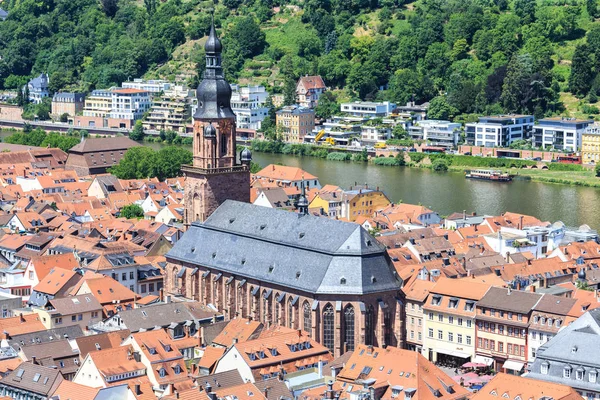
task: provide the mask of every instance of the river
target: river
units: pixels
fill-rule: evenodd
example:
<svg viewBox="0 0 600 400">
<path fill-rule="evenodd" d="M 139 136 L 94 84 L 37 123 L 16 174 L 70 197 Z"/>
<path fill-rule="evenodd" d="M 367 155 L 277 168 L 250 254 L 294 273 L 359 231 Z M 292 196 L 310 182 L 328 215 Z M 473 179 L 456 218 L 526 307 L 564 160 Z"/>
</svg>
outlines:
<svg viewBox="0 0 600 400">
<path fill-rule="evenodd" d="M 377 166 L 373 164 L 329 161 L 312 157 L 299 157 L 277 154 L 255 153 L 252 158 L 262 166 L 273 163 L 299 167 L 314 175 L 318 176 L 321 184 L 333 184 L 346 188 L 357 183 L 362 184 L 367 183 L 372 187 L 380 187 L 392 201 L 424 205 L 444 215 L 465 210 L 481 215 L 485 214 L 498 215 L 506 211 L 521 213 L 535 216 L 542 220 L 551 222 L 560 221 L 570 226 L 589 225 L 595 229 L 600 229 L 600 189 L 594 188 L 534 182 L 523 180 L 515 180 L 509 183 L 501 183 L 470 180 L 465 178 L 463 173 L 452 172 L 437 173 L 427 169 Z"/>
<path fill-rule="evenodd" d="M 518 180 L 508 183 L 501 183 L 467 180 L 462 173 L 452 172 L 438 173 L 425 169 L 377 166 L 373 164 L 330 161 L 312 157 L 297 157 L 279 154 L 255 153 L 252 158 L 263 167 L 273 163 L 299 167 L 319 177 L 321 184 L 333 184 L 346 188 L 357 183 L 362 184 L 366 183 L 372 187 L 380 187 L 392 201 L 424 205 L 444 215 L 465 210 L 470 213 L 498 215 L 506 211 L 528 214 L 550 222 L 561 221 L 570 226 L 578 226 L 586 223 L 594 229 L 600 229 L 600 188 L 573 186 Z M 157 143 L 146 143 L 147 146 L 158 149 L 165 145 Z M 13 132 L 0 131 L 0 138 Z"/>
</svg>

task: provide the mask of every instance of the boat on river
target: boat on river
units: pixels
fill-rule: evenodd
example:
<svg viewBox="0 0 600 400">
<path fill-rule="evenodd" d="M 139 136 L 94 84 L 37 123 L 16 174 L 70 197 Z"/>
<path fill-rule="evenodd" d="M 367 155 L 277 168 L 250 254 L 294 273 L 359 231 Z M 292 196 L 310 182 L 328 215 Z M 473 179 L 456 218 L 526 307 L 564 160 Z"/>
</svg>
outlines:
<svg viewBox="0 0 600 400">
<path fill-rule="evenodd" d="M 512 176 L 508 174 L 498 170 L 493 170 L 479 169 L 477 170 L 471 170 L 466 173 L 466 178 L 473 179 L 493 181 L 500 182 L 508 182 L 512 181 Z"/>
</svg>

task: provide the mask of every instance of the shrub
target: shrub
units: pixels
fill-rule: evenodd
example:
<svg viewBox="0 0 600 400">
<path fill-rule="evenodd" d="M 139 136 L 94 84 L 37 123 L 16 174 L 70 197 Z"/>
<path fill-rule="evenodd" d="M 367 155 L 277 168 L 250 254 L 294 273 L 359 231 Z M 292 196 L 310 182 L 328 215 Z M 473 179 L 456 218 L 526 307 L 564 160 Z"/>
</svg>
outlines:
<svg viewBox="0 0 600 400">
<path fill-rule="evenodd" d="M 381 157 L 373 159 L 373 164 L 377 165 L 388 166 L 399 166 L 400 164 L 399 160 L 396 158 L 390 158 Z"/>
<path fill-rule="evenodd" d="M 434 160 L 432 164 L 432 167 L 434 171 L 439 172 L 446 172 L 448 169 L 448 164 L 446 160 L 442 158 L 437 158 L 439 159 Z"/>
<path fill-rule="evenodd" d="M 327 155 L 327 160 L 340 161 L 349 161 L 352 159 L 352 155 L 350 153 L 344 152 L 332 152 Z"/>
</svg>

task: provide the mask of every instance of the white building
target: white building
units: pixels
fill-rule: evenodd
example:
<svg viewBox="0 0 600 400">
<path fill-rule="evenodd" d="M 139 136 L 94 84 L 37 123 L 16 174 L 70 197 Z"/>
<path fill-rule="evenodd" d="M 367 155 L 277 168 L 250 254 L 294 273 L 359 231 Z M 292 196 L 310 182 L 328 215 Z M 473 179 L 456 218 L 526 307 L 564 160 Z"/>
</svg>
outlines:
<svg viewBox="0 0 600 400">
<path fill-rule="evenodd" d="M 416 140 L 424 140 L 429 144 L 435 146 L 447 147 L 449 148 L 457 145 L 460 136 L 461 124 L 443 120 L 421 120 L 416 123 L 416 125 L 409 127 L 409 133 L 411 137 Z"/>
<path fill-rule="evenodd" d="M 153 80 L 135 79 L 131 82 L 122 82 L 122 88 L 132 89 L 136 89 L 149 92 L 153 94 L 157 94 L 171 89 L 173 84 L 167 81 L 163 80 Z"/>
<path fill-rule="evenodd" d="M 361 136 L 363 142 L 384 142 L 392 137 L 392 126 L 384 124 L 374 125 L 364 124 L 366 125 L 362 125 Z"/>
<path fill-rule="evenodd" d="M 363 102 L 357 101 L 350 103 L 342 103 L 340 107 L 340 111 L 347 114 L 358 117 L 384 117 L 390 115 L 395 108 L 396 110 L 396 104 L 388 102 Z"/>
<path fill-rule="evenodd" d="M 268 95 L 264 86 L 240 86 L 233 83 L 231 86 L 232 90 L 231 107 L 235 114 L 237 127 L 243 129 L 250 129 L 257 130 L 261 128 L 262 121 L 268 116 L 269 110 L 265 105 Z"/>
<path fill-rule="evenodd" d="M 563 224 L 555 224 L 549 227 L 525 227 L 522 229 L 503 227 L 496 233 L 484 235 L 484 239 L 493 250 L 503 255 L 507 253 L 513 254 L 516 253 L 530 252 L 537 258 L 541 258 L 558 247 L 564 239 L 565 231 Z"/>
<path fill-rule="evenodd" d="M 48 89 L 49 82 L 49 78 L 47 74 L 43 73 L 29 81 L 27 85 L 29 93 L 29 99 L 32 103 L 37 104 L 41 103 L 44 98 L 49 96 L 49 87 Z"/>
<path fill-rule="evenodd" d="M 111 112 L 112 108 L 112 95 L 110 89 L 98 89 L 93 91 L 85 100 L 85 103 L 83 111 L 83 116 L 88 117 L 99 117 L 104 118 Z"/>
<path fill-rule="evenodd" d="M 151 108 L 152 100 L 150 93 L 147 91 L 139 89 L 125 88 L 127 89 L 114 89 L 111 93 L 112 106 L 109 114 L 109 118 L 125 119 L 134 121 L 142 118 L 143 114 Z"/>
<path fill-rule="evenodd" d="M 595 121 L 591 120 L 584 120 L 572 118 L 557 117 L 553 118 L 547 118 L 539 120 L 533 127 L 533 143 L 535 147 L 552 148 L 556 150 L 564 150 L 574 152 L 581 150 L 582 138 L 582 134 L 585 133 L 587 127 Z"/>
<path fill-rule="evenodd" d="M 327 137 L 333 138 L 338 145 L 350 145 L 350 138 L 360 138 L 362 135 L 362 125 L 366 120 L 366 118 L 334 116 L 332 119 L 325 122 L 321 125 L 314 128 L 310 134 L 307 134 L 304 138 L 304 143 L 313 143 L 322 130 L 325 134 L 319 139 L 322 140 Z"/>
<path fill-rule="evenodd" d="M 470 123 L 465 125 L 466 139 L 467 143 L 487 147 L 505 147 L 510 145 L 513 141 L 523 139 L 529 138 L 533 125 L 534 119 L 533 115 L 514 115 L 504 115 L 480 117 L 478 123 Z"/>
</svg>

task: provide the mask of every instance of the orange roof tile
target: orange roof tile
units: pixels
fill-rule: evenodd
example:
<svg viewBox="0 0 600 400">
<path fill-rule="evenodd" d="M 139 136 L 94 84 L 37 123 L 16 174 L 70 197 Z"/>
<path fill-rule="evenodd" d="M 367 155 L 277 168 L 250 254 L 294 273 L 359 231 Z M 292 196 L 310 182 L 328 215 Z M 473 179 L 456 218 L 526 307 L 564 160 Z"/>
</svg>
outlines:
<svg viewBox="0 0 600 400">
<path fill-rule="evenodd" d="M 274 180 L 281 181 L 288 181 L 292 182 L 306 180 L 313 180 L 317 179 L 317 177 L 297 167 L 284 166 L 280 165 L 272 164 L 259 171 L 256 175 L 258 177 L 262 177 Z"/>
<path fill-rule="evenodd" d="M 556 400 L 581 400 L 581 396 L 571 387 L 564 385 L 517 376 L 502 373 L 498 373 L 493 379 L 489 381 L 486 385 L 471 397 L 472 400 L 496 400 L 500 398 L 505 398 L 512 399 L 518 396 L 523 399 L 531 399 L 538 400 L 545 398 Z"/>
<path fill-rule="evenodd" d="M 76 383 L 65 379 L 61 382 L 56 390 L 53 394 L 53 396 L 57 396 L 61 400 L 93 400 L 98 394 L 100 388 L 92 388 L 92 387 Z"/>
<path fill-rule="evenodd" d="M 35 269 L 36 274 L 39 281 L 42 281 L 53 268 L 59 268 L 68 270 L 72 270 L 80 266 L 72 253 L 64 253 L 66 254 L 47 255 L 35 257 L 32 257 L 28 264 Z"/>
<path fill-rule="evenodd" d="M 223 346 L 228 347 L 232 345 L 237 338 L 237 343 L 246 342 L 254 334 L 262 328 L 262 324 L 257 321 L 250 320 L 243 318 L 235 318 L 230 320 L 223 330 L 213 339 L 213 343 Z"/>
<path fill-rule="evenodd" d="M 78 295 L 88 293 L 92 294 L 101 304 L 112 304 L 114 300 L 122 302 L 127 301 L 132 301 L 138 298 L 139 296 L 128 288 L 124 286 L 110 277 L 104 276 L 100 278 L 85 279 L 77 293 Z"/>
<path fill-rule="evenodd" d="M 0 319 L 0 338 L 5 339 L 6 337 L 6 333 L 11 336 L 41 331 L 46 329 L 40 320 L 38 314 L 29 314 L 8 318 Z"/>
<path fill-rule="evenodd" d="M 38 292 L 54 295 L 64 289 L 68 289 L 65 285 L 75 285 L 77 273 L 71 270 L 68 270 L 58 267 L 56 268 L 52 268 L 48 273 L 33 289 Z"/>
<path fill-rule="evenodd" d="M 225 352 L 225 348 L 221 347 L 208 347 L 204 349 L 204 353 L 199 362 L 198 367 L 207 369 L 211 370 L 218 360 L 222 357 Z"/>
</svg>

